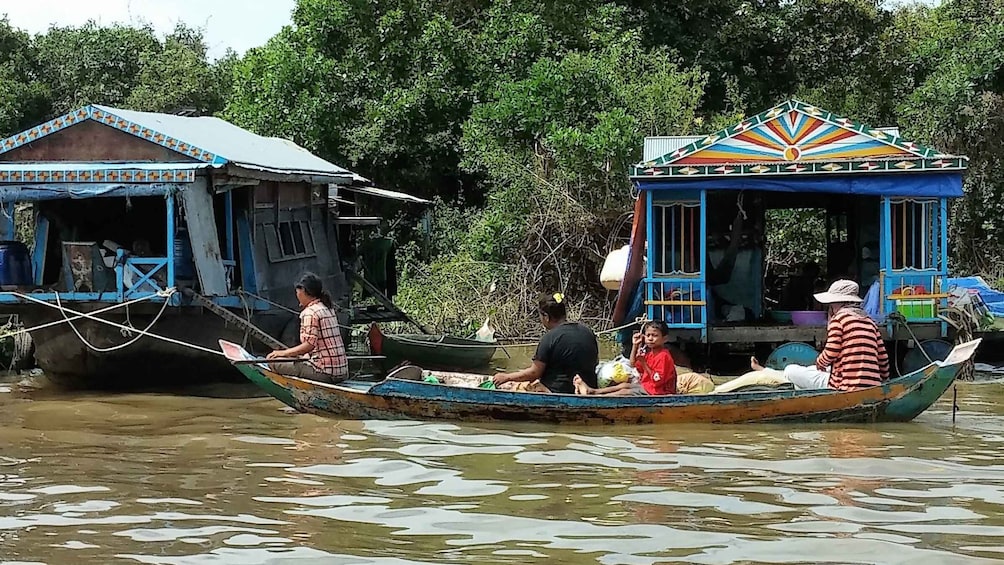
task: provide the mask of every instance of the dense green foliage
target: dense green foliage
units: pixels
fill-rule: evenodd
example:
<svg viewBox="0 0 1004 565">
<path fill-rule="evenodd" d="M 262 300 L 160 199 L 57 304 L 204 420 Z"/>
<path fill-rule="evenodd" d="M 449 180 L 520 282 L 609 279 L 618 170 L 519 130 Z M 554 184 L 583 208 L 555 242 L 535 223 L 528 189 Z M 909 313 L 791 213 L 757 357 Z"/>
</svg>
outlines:
<svg viewBox="0 0 1004 565">
<path fill-rule="evenodd" d="M 95 103 L 149 111 L 211 113 L 221 111 L 229 98 L 236 58 L 232 54 L 216 62 L 208 62 L 202 33 L 181 25 L 165 38 L 159 38 L 152 28 L 119 26 L 103 27 L 93 23 L 77 28 L 52 28 L 47 33 L 34 37 L 12 27 L 7 20 L 0 20 L 0 134 L 8 135 L 85 105 Z"/>
<path fill-rule="evenodd" d="M 183 27 L 163 40 L 146 28 L 83 26 L 33 37 L 0 23 L 0 130 L 7 134 L 84 103 L 95 102 L 150 110 L 216 113 L 262 134 L 284 136 L 387 187 L 437 199 L 432 237 L 420 251 L 414 211 L 385 229 L 401 240 L 405 256 L 401 303 L 429 322 L 454 330 L 473 330 L 489 312 L 508 335 L 533 326 L 527 309 L 538 291 L 561 289 L 583 315 L 605 317 L 611 302 L 596 283 L 600 263 L 612 245 L 623 243 L 631 198 L 626 168 L 639 158 L 643 136 L 707 132 L 793 96 L 874 125 L 895 124 L 915 140 L 971 157 L 966 196 L 954 210 L 954 268 L 1000 277 L 1004 271 L 1004 182 L 998 172 L 1004 158 L 1004 0 L 950 0 L 940 5 L 896 5 L 870 0 L 687 0 L 669 4 L 650 0 L 572 0 L 567 2 L 383 0 L 299 0 L 291 26 L 244 56 L 208 62 L 201 35 Z M 775 218 L 773 258 L 796 257 L 805 219 Z"/>
</svg>

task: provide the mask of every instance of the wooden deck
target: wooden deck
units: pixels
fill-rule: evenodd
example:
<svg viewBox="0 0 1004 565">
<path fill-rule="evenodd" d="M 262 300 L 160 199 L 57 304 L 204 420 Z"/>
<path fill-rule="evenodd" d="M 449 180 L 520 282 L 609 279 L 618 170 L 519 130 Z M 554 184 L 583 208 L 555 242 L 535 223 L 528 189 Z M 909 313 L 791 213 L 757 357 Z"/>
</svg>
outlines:
<svg viewBox="0 0 1004 565">
<path fill-rule="evenodd" d="M 708 329 L 708 343 L 783 343 L 795 341 L 817 343 L 825 343 L 826 327 L 812 327 L 764 325 L 733 325 L 713 326 Z M 912 324 L 911 328 L 918 339 L 934 339 L 942 337 L 940 324 Z M 676 330 L 670 329 L 670 339 L 686 342 L 700 342 L 700 330 Z M 884 337 L 891 340 L 908 340 L 913 338 L 906 330 L 897 326 L 891 336 L 884 325 L 879 327 Z"/>
</svg>

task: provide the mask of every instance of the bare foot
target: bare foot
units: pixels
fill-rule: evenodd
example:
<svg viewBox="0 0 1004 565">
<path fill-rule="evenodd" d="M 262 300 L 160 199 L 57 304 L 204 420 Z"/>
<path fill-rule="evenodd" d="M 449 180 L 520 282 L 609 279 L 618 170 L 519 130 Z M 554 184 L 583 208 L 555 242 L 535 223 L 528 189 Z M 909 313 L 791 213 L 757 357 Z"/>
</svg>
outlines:
<svg viewBox="0 0 1004 565">
<path fill-rule="evenodd" d="M 591 388 L 583 381 L 579 375 L 576 375 L 573 379 L 573 384 L 575 388 L 575 393 L 581 395 L 588 395 L 592 394 L 596 391 Z"/>
<path fill-rule="evenodd" d="M 751 369 L 754 371 L 760 371 L 764 369 L 764 368 L 757 360 L 755 356 L 754 356 L 752 357 L 751 358 Z"/>
</svg>

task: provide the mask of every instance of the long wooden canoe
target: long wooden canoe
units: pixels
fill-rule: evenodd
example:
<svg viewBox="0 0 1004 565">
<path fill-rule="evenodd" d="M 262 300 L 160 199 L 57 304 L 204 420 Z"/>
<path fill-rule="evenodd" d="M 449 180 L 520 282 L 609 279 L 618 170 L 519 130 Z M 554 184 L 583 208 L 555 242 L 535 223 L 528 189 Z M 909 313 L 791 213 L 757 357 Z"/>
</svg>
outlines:
<svg viewBox="0 0 1004 565">
<path fill-rule="evenodd" d="M 383 334 L 377 324 L 372 324 L 369 333 L 371 354 L 385 356 L 385 370 L 404 363 L 408 363 L 430 369 L 469 371 L 487 367 L 497 348 L 494 342 L 485 342 L 442 335 L 406 334 L 393 335 Z"/>
<path fill-rule="evenodd" d="M 335 386 L 277 374 L 260 364 L 235 364 L 241 372 L 275 398 L 299 411 L 347 419 L 443 419 L 469 421 L 508 420 L 584 424 L 650 424 L 696 422 L 704 423 L 793 422 L 899 422 L 911 420 L 928 408 L 950 387 L 963 363 L 972 357 L 980 339 L 956 347 L 945 361 L 936 362 L 907 375 L 888 381 L 882 385 L 852 392 L 817 390 L 690 395 L 623 397 L 528 393 L 430 383 L 420 380 L 405 380 L 391 377 L 377 383 L 349 380 Z M 252 357 L 237 344 L 220 341 L 221 349 L 232 362 Z"/>
</svg>

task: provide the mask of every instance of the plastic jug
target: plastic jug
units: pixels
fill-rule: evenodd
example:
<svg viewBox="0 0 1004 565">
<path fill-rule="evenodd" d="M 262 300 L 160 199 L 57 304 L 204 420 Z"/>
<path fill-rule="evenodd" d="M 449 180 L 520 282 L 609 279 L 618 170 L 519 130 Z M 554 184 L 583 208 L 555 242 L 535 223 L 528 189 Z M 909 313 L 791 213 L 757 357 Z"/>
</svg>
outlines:
<svg viewBox="0 0 1004 565">
<path fill-rule="evenodd" d="M 495 341 L 494 336 L 494 330 L 489 325 L 489 318 L 487 318 L 483 324 L 480 329 L 476 333 L 476 340 L 484 342 L 491 342 Z"/>
</svg>

